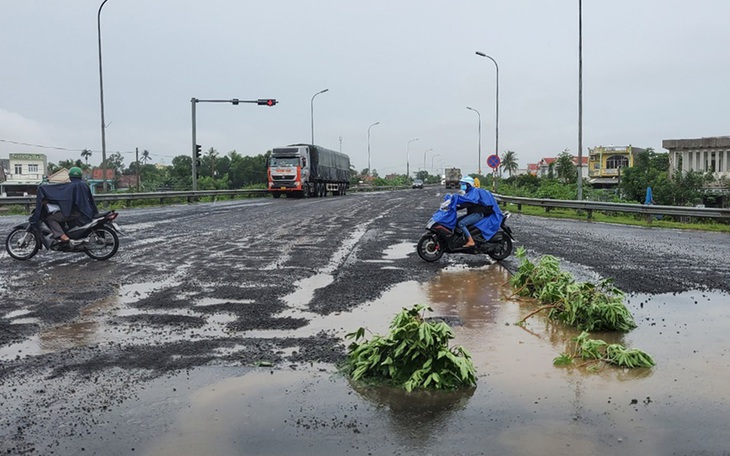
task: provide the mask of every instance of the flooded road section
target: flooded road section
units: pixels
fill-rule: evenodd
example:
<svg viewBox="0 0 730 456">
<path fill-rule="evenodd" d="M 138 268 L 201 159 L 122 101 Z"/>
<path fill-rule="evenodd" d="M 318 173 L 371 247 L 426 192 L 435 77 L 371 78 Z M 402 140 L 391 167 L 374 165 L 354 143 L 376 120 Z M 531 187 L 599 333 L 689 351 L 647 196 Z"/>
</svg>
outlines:
<svg viewBox="0 0 730 456">
<path fill-rule="evenodd" d="M 412 393 L 350 384 L 329 364 L 294 370 L 260 369 L 229 377 L 162 401 L 179 404 L 165 432 L 137 447 L 134 455 L 244 455 L 399 454 L 403 455 L 452 454 L 464 455 L 627 454 L 726 454 L 730 449 L 730 390 L 726 384 L 730 373 L 730 310 L 727 295 L 706 292 L 660 295 L 633 295 L 626 299 L 639 327 L 628 334 L 593 333 L 594 337 L 648 351 L 658 363 L 654 368 L 629 370 L 610 367 L 555 367 L 551 360 L 568 349 L 569 339 L 579 333 L 549 321 L 539 314 L 530 318 L 524 326 L 514 324 L 536 307 L 534 303 L 509 299 L 508 274 L 499 264 L 476 269 L 448 268 L 427 284 L 409 282 L 391 290 L 363 311 L 372 316 L 367 326 L 375 332 L 384 332 L 389 321 L 372 317 L 389 301 L 388 319 L 401 307 L 426 301 L 434 308 L 433 316 L 449 317 L 456 334 L 455 343 L 465 346 L 473 356 L 478 376 L 478 387 L 457 393 Z M 210 369 L 198 369 L 181 378 L 158 380 L 158 387 L 148 388 L 144 395 L 160 398 L 201 376 L 210 376 Z"/>
</svg>

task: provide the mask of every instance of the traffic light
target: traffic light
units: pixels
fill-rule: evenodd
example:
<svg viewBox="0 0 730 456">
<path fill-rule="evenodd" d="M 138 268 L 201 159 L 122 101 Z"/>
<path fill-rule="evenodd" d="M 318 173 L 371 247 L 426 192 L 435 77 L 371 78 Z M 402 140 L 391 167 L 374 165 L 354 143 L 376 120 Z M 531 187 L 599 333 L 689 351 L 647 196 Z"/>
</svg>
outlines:
<svg viewBox="0 0 730 456">
<path fill-rule="evenodd" d="M 277 104 L 277 100 L 273 99 L 258 99 L 257 102 L 258 106 L 259 105 L 273 106 Z"/>
<path fill-rule="evenodd" d="M 201 145 L 197 144 L 196 143 L 195 150 L 195 158 L 197 167 L 200 167 L 201 165 Z"/>
</svg>

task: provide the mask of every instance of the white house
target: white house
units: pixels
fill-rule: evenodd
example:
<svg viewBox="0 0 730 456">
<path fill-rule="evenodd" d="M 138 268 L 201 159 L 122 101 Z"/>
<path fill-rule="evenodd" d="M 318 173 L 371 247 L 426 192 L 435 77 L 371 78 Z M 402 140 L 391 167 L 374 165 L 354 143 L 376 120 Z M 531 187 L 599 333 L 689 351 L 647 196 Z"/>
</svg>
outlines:
<svg viewBox="0 0 730 456">
<path fill-rule="evenodd" d="M 663 140 L 662 146 L 669 151 L 670 176 L 678 169 L 683 172 L 696 171 L 704 173 L 709 172 L 718 180 L 722 178 L 730 179 L 730 136 L 720 136 L 718 137 L 708 137 L 693 139 L 677 139 Z M 716 181 L 715 185 L 720 185 Z"/>
<path fill-rule="evenodd" d="M 9 153 L 8 167 L 5 171 L 5 176 L 6 180 L 0 183 L 0 196 L 22 196 L 26 194 L 35 194 L 35 189 L 43 180 L 47 173 L 47 158 L 45 154 L 23 153 Z"/>
</svg>

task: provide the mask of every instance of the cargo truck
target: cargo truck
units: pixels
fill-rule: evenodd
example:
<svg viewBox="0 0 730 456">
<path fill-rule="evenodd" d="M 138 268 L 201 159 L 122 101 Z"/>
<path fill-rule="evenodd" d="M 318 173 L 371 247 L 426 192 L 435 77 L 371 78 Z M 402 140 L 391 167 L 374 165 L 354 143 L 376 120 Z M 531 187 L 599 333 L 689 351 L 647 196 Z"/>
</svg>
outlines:
<svg viewBox="0 0 730 456">
<path fill-rule="evenodd" d="M 274 148 L 270 156 L 267 173 L 268 177 L 268 191 L 274 198 L 278 198 L 282 195 L 304 197 L 325 197 L 329 191 L 333 196 L 340 195 L 345 195 L 349 186 L 350 172 L 350 158 L 345 154 L 314 145 L 306 144 L 294 144 L 284 147 Z"/>
<path fill-rule="evenodd" d="M 444 172 L 445 176 L 445 188 L 459 188 L 460 184 L 458 183 L 462 176 L 460 168 L 446 168 Z"/>
</svg>

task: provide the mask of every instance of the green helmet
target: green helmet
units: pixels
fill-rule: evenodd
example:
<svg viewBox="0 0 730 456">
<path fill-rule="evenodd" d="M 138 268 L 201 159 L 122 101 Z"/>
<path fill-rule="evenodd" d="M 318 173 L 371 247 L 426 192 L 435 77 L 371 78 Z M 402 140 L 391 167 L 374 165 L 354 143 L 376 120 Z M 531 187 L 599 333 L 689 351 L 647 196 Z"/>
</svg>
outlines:
<svg viewBox="0 0 730 456">
<path fill-rule="evenodd" d="M 69 170 L 68 174 L 70 178 L 82 178 L 82 170 L 78 167 L 73 167 Z"/>
</svg>

